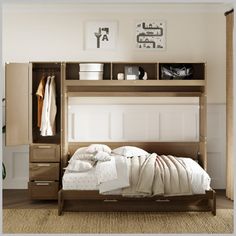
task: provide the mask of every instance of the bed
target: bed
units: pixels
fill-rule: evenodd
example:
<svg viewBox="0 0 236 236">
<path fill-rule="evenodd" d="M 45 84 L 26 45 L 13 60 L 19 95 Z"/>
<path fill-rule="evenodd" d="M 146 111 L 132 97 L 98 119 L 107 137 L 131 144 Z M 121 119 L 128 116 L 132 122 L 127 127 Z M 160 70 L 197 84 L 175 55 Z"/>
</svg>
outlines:
<svg viewBox="0 0 236 236">
<path fill-rule="evenodd" d="M 150 155 L 143 160 L 156 160 L 169 156 L 167 155 L 178 157 L 178 162 L 188 166 L 192 170 L 191 179 L 192 183 L 191 188 L 191 193 L 187 191 L 180 194 L 171 194 L 160 192 L 160 184 L 156 189 L 156 194 L 150 194 L 146 193 L 137 195 L 137 193 L 129 192 L 130 188 L 129 183 L 123 182 L 122 188 L 116 188 L 110 191 L 111 185 L 102 184 L 98 185 L 98 175 L 95 166 L 88 171 L 75 173 L 65 170 L 62 179 L 62 188 L 58 194 L 58 214 L 60 215 L 65 211 L 157 211 L 211 211 L 214 216 L 216 213 L 216 204 L 215 191 L 210 186 L 210 178 L 204 170 L 204 156 L 201 151 L 201 142 L 139 142 L 113 143 L 103 143 L 113 149 L 123 146 L 134 146 L 146 150 Z M 68 148 L 68 155 L 63 160 L 62 164 L 63 168 L 67 166 L 70 159 L 79 147 L 88 147 L 92 143 L 69 143 Z M 120 158 L 118 154 L 113 154 L 116 165 Z M 147 165 L 146 172 L 150 180 L 149 169 L 153 167 Z M 147 186 L 146 181 L 140 181 L 142 188 Z M 129 163 L 137 157 L 129 157 Z M 129 180 L 133 172 L 128 172 Z"/>
</svg>

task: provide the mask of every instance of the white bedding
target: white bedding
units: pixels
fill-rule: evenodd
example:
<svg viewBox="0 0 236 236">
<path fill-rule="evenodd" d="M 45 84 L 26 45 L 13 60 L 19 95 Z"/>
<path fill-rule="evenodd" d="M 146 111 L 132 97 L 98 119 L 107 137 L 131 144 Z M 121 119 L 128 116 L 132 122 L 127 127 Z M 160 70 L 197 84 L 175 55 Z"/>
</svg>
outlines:
<svg viewBox="0 0 236 236">
<path fill-rule="evenodd" d="M 73 173 L 72 173 L 67 170 L 65 172 L 63 176 L 62 183 L 64 191 L 65 190 L 98 190 L 97 179 L 95 172 L 95 168 L 92 168 L 91 170 L 87 172 Z"/>
<path fill-rule="evenodd" d="M 63 176 L 62 182 L 64 190 L 97 190 L 103 194 L 115 194 L 122 193 L 122 188 L 128 187 L 130 179 L 129 172 L 129 166 L 130 162 L 125 157 L 119 156 L 121 157 L 115 157 L 117 175 L 117 179 L 112 178 L 108 179 L 107 176 L 105 179 L 110 180 L 99 184 L 98 177 L 96 172 L 96 168 L 92 168 L 91 170 L 87 172 L 75 173 L 71 173 L 66 170 Z M 178 159 L 182 161 L 183 165 L 185 165 L 190 175 L 192 194 L 204 194 L 206 190 L 210 190 L 210 182 L 211 180 L 209 176 L 195 161 L 190 158 L 185 158 L 179 157 Z"/>
</svg>

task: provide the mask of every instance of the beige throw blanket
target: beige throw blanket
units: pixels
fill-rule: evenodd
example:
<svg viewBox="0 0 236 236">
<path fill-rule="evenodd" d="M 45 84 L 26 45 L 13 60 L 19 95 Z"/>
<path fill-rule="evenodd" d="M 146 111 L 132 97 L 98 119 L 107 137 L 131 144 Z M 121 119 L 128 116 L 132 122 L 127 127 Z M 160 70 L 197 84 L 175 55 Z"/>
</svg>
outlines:
<svg viewBox="0 0 236 236">
<path fill-rule="evenodd" d="M 142 157 L 134 157 L 131 159 L 130 174 L 130 187 L 123 189 L 123 196 L 130 196 L 134 195 L 141 196 L 166 195 L 164 196 L 179 195 L 188 195 L 192 194 L 190 182 L 190 177 L 187 170 L 183 164 L 177 159 L 170 155 L 166 156 L 164 155 L 158 156 L 155 152 L 146 158 Z"/>
</svg>

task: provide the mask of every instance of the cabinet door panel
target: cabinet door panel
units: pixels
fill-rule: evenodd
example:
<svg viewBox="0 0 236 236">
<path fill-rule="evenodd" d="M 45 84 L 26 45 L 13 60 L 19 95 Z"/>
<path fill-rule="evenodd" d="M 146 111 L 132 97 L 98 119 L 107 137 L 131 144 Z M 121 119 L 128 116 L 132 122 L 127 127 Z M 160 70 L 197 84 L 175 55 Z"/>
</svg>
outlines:
<svg viewBox="0 0 236 236">
<path fill-rule="evenodd" d="M 30 66 L 28 63 L 11 63 L 6 65 L 5 71 L 6 71 L 5 77 L 6 81 L 6 145 L 23 145 L 28 144 L 30 140 L 29 133 L 29 122 L 31 122 L 29 117 L 30 113 L 30 102 L 29 97 L 31 89 L 29 76 Z"/>
</svg>

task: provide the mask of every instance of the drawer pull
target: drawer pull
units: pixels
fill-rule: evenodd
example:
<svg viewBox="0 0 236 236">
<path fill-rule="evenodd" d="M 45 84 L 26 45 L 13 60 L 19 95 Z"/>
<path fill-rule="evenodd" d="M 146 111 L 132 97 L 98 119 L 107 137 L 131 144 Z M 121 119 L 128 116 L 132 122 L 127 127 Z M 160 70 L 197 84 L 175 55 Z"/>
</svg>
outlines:
<svg viewBox="0 0 236 236">
<path fill-rule="evenodd" d="M 38 149 L 50 149 L 52 147 L 49 145 L 45 145 L 41 146 L 37 146 Z"/>
<path fill-rule="evenodd" d="M 118 200 L 114 199 L 105 199 L 104 202 L 118 202 Z"/>
<path fill-rule="evenodd" d="M 51 165 L 49 164 L 37 164 L 38 167 L 49 167 Z"/>
<path fill-rule="evenodd" d="M 36 183 L 37 186 L 49 186 L 51 184 L 49 183 Z"/>
<path fill-rule="evenodd" d="M 158 202 L 170 202 L 170 200 L 166 199 L 158 199 L 154 201 Z"/>
</svg>

